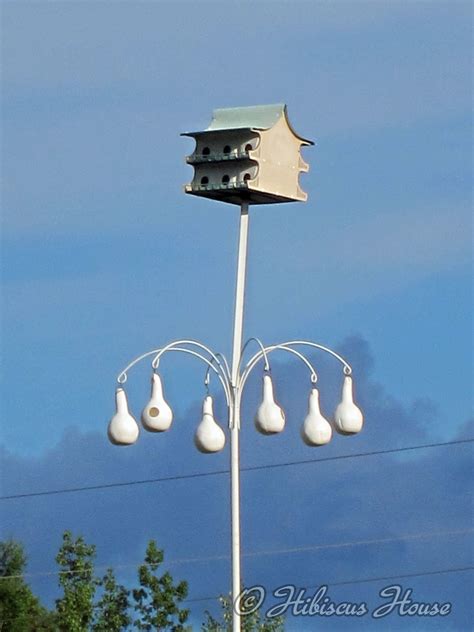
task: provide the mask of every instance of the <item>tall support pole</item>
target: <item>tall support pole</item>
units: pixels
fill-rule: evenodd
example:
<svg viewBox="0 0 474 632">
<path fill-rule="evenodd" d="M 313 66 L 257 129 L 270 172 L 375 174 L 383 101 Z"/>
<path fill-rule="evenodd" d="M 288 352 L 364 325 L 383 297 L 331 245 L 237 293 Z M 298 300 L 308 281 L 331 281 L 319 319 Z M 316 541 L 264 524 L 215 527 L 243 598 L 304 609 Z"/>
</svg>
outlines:
<svg viewBox="0 0 474 632">
<path fill-rule="evenodd" d="M 231 448 L 231 529 L 232 563 L 232 600 L 233 610 L 232 628 L 233 632 L 241 632 L 241 618 L 240 613 L 235 606 L 241 590 L 240 524 L 240 467 L 239 446 L 240 412 L 238 408 L 239 368 L 242 345 L 244 305 L 248 226 L 248 203 L 243 201 L 241 205 L 236 288 L 234 318 L 232 367 L 231 371 L 233 392 L 232 407 L 230 418 L 231 422 L 230 436 Z"/>
</svg>

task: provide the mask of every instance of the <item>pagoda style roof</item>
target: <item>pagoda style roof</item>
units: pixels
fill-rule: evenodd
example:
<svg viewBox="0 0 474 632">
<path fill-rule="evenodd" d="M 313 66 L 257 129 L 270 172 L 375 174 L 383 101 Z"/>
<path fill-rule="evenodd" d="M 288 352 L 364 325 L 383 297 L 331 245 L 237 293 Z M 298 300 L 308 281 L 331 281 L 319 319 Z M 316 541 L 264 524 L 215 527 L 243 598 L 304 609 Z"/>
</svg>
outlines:
<svg viewBox="0 0 474 632">
<path fill-rule="evenodd" d="M 283 115 L 289 128 L 295 136 L 305 144 L 313 146 L 313 142 L 297 134 L 290 124 L 287 113 L 287 108 L 285 104 L 271 104 L 269 105 L 262 105 L 228 108 L 220 108 L 213 111 L 211 123 L 205 130 L 194 132 L 187 132 L 180 135 L 186 136 L 195 137 L 213 132 L 219 132 L 245 129 L 258 131 L 272 128 Z"/>
</svg>

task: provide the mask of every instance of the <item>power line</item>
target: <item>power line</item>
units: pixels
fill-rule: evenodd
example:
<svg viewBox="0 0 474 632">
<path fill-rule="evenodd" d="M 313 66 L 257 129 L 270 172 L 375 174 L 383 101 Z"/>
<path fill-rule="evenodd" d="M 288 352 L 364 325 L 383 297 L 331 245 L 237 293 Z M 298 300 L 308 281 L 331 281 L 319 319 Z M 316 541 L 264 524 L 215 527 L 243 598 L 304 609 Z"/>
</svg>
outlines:
<svg viewBox="0 0 474 632">
<path fill-rule="evenodd" d="M 439 575 L 453 573 L 465 572 L 474 570 L 474 566 L 463 567 L 411 573 L 381 577 L 366 578 L 355 580 L 351 580 L 336 582 L 325 582 L 321 585 L 332 587 L 346 585 L 352 585 L 382 581 L 388 581 L 418 577 Z M 211 597 L 192 598 L 183 600 L 183 603 L 187 603 L 218 600 L 221 596 L 215 596 Z M 307 590 L 315 590 L 319 588 L 319 584 L 318 586 L 309 587 Z"/>
<path fill-rule="evenodd" d="M 37 492 L 31 492 L 19 494 L 0 496 L 0 500 L 5 500 L 18 499 L 51 495 L 89 491 L 147 484 L 165 482 L 195 478 L 200 478 L 228 474 L 229 469 L 208 472 L 178 475 L 121 482 L 68 488 L 63 488 L 52 490 L 48 490 Z"/>
<path fill-rule="evenodd" d="M 224 475 L 229 474 L 229 469 L 206 472 L 178 475 L 113 483 L 57 489 L 0 496 L 0 500 L 10 500 L 71 493 L 117 488 L 121 487 L 157 483 Z M 319 463 L 324 462 L 390 454 L 425 449 L 466 444 L 474 442 L 474 438 L 467 438 L 458 440 L 397 448 L 319 458 L 320 459 L 310 459 L 271 464 L 242 467 L 240 472 L 248 472 L 286 467 Z"/>
<path fill-rule="evenodd" d="M 451 530 L 432 532 L 422 532 L 391 537 L 335 543 L 318 544 L 287 548 L 273 549 L 266 549 L 258 551 L 243 552 L 241 557 L 259 557 L 286 554 L 293 554 L 327 549 L 386 544 L 394 542 L 464 535 L 474 532 L 474 528 Z M 0 580 L 15 579 L 23 578 L 28 579 L 39 577 L 80 574 L 84 572 L 83 570 L 69 571 L 60 571 L 45 571 L 39 572 L 0 576 Z M 201 557 L 180 558 L 167 562 L 168 566 L 230 560 L 230 555 L 226 554 Z M 143 562 L 113 565 L 114 570 L 130 568 L 135 568 Z M 101 565 L 94 568 L 97 570 L 105 570 L 111 567 L 111 565 Z"/>
</svg>

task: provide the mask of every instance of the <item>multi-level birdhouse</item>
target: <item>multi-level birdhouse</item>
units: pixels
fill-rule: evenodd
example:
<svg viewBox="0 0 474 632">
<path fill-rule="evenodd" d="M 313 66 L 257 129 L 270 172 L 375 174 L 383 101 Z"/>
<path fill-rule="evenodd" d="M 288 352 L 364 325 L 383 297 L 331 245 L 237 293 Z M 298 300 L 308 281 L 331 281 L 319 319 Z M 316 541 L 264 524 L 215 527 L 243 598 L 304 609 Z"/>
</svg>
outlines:
<svg viewBox="0 0 474 632">
<path fill-rule="evenodd" d="M 288 120 L 286 104 L 214 109 L 211 125 L 203 131 L 182 133 L 196 140 L 195 151 L 185 159 L 195 170 L 192 182 L 184 187 L 186 193 L 237 204 L 244 202 L 251 204 L 264 204 L 307 200 L 307 194 L 300 188 L 299 173 L 308 171 L 309 167 L 300 154 L 301 147 L 314 143 L 296 134 Z"/>
</svg>

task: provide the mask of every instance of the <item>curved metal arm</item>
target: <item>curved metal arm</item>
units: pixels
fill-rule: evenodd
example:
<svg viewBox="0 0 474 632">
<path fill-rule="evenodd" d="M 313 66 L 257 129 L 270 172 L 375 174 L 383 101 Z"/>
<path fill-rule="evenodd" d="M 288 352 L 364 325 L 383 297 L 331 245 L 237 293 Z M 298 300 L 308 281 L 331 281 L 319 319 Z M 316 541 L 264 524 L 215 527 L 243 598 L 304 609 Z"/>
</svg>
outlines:
<svg viewBox="0 0 474 632">
<path fill-rule="evenodd" d="M 130 369 L 144 359 L 152 355 L 155 356 L 152 362 L 153 370 L 158 367 L 160 357 L 167 351 L 176 351 L 190 354 L 200 359 L 208 365 L 208 370 L 212 369 L 218 377 L 223 387 L 227 404 L 230 408 L 231 400 L 230 382 L 222 365 L 217 358 L 215 354 L 203 345 L 194 341 L 177 341 L 163 348 L 150 351 L 138 357 L 128 364 L 122 372 L 118 375 L 117 380 L 119 384 L 124 384 L 127 380 L 127 374 Z M 180 343 L 192 343 L 199 347 L 204 349 L 211 355 L 212 361 L 201 354 L 191 349 L 175 346 Z M 212 360 L 217 362 L 219 369 L 214 366 Z"/>
<path fill-rule="evenodd" d="M 215 356 L 222 359 L 224 367 L 225 367 L 225 373 L 230 382 L 231 379 L 231 373 L 230 368 L 226 357 L 222 354 L 216 351 Z"/>
<path fill-rule="evenodd" d="M 212 362 L 197 352 L 192 350 L 180 347 L 173 347 L 167 351 L 173 351 L 186 353 L 194 356 L 200 359 L 205 362 L 208 366 L 206 377 L 211 368 L 216 374 L 223 387 L 226 400 L 227 406 L 230 407 L 231 399 L 231 395 L 228 382 L 226 376 L 222 376 L 220 372 L 213 366 Z M 153 368 L 156 369 L 158 365 L 154 366 L 154 361 L 156 358 L 152 361 Z M 205 380 L 206 388 L 208 385 L 208 381 Z"/>
<path fill-rule="evenodd" d="M 230 400 L 230 373 L 227 361 L 223 355 L 219 353 L 215 353 L 209 348 L 200 342 L 190 339 L 180 340 L 168 344 L 159 351 L 153 361 L 154 369 L 158 366 L 160 358 L 166 352 L 171 350 L 177 346 L 175 345 L 184 345 L 182 344 L 193 345 L 207 352 L 212 359 L 211 364 L 215 363 L 220 371 L 222 376 L 228 385 L 228 390 L 226 391 L 226 395 Z M 223 358 L 224 365 L 220 362 L 219 358 Z"/>
<path fill-rule="evenodd" d="M 224 374 L 229 380 L 230 382 L 231 376 L 229 364 L 226 357 L 222 353 L 216 352 L 215 356 L 217 357 L 215 358 L 219 358 L 223 361 L 221 367 L 224 372 Z M 208 371 L 209 373 L 209 368 Z"/>
<path fill-rule="evenodd" d="M 270 366 L 268 360 L 265 347 L 264 346 L 260 339 L 255 337 L 250 337 L 252 338 L 247 339 L 245 343 L 242 348 L 238 366 L 240 373 L 240 368 L 242 363 L 244 351 L 251 342 L 254 341 L 259 345 L 262 353 L 265 360 L 265 370 L 270 370 Z"/>
<path fill-rule="evenodd" d="M 281 349 L 291 353 L 295 355 L 301 359 L 307 366 L 311 373 L 311 381 L 314 385 L 317 381 L 318 377 L 317 373 L 314 367 L 305 356 L 301 353 L 289 347 L 284 344 L 275 346 L 275 350 Z"/>
<path fill-rule="evenodd" d="M 155 358 L 153 362 L 156 362 L 156 366 L 158 366 L 159 360 L 162 355 L 177 345 L 193 345 L 207 352 L 213 359 L 223 373 L 223 375 L 227 377 L 225 370 L 218 357 L 223 357 L 222 354 L 216 354 L 209 348 L 203 344 L 197 341 L 190 339 L 186 339 L 184 340 L 178 340 L 170 343 L 158 351 Z M 226 367 L 228 362 L 225 362 Z"/>
<path fill-rule="evenodd" d="M 156 349 L 145 353 L 136 358 L 131 362 L 118 374 L 117 379 L 118 384 L 125 384 L 128 378 L 127 374 L 130 369 L 148 356 L 155 355 L 160 351 L 160 349 Z"/>
<path fill-rule="evenodd" d="M 231 385 L 231 375 L 229 366 L 227 360 L 224 355 L 216 352 L 215 356 L 222 358 L 224 366 L 220 368 L 223 370 L 226 380 L 226 384 Z M 215 359 L 211 358 L 211 362 L 206 371 L 204 382 L 209 395 L 210 372 L 211 368 L 217 373 L 217 371 L 213 365 L 214 360 Z"/>
<path fill-rule="evenodd" d="M 320 344 L 309 341 L 295 340 L 297 341 L 290 341 L 282 343 L 284 346 L 303 345 L 309 346 L 315 348 L 322 350 L 328 353 L 337 359 L 343 364 L 344 368 L 344 375 L 351 375 L 352 371 L 352 368 L 348 362 L 341 356 L 329 348 L 324 346 Z"/>
<path fill-rule="evenodd" d="M 317 382 L 317 374 L 314 368 L 304 355 L 288 346 L 285 344 L 281 344 L 277 345 L 273 345 L 265 348 L 266 355 L 277 350 L 282 350 L 293 354 L 300 358 L 309 369 L 311 373 L 311 380 L 313 384 Z M 244 386 L 252 370 L 263 356 L 263 352 L 256 353 L 247 364 L 242 374 L 239 382 L 238 401 L 240 405 L 240 402 Z"/>
</svg>

